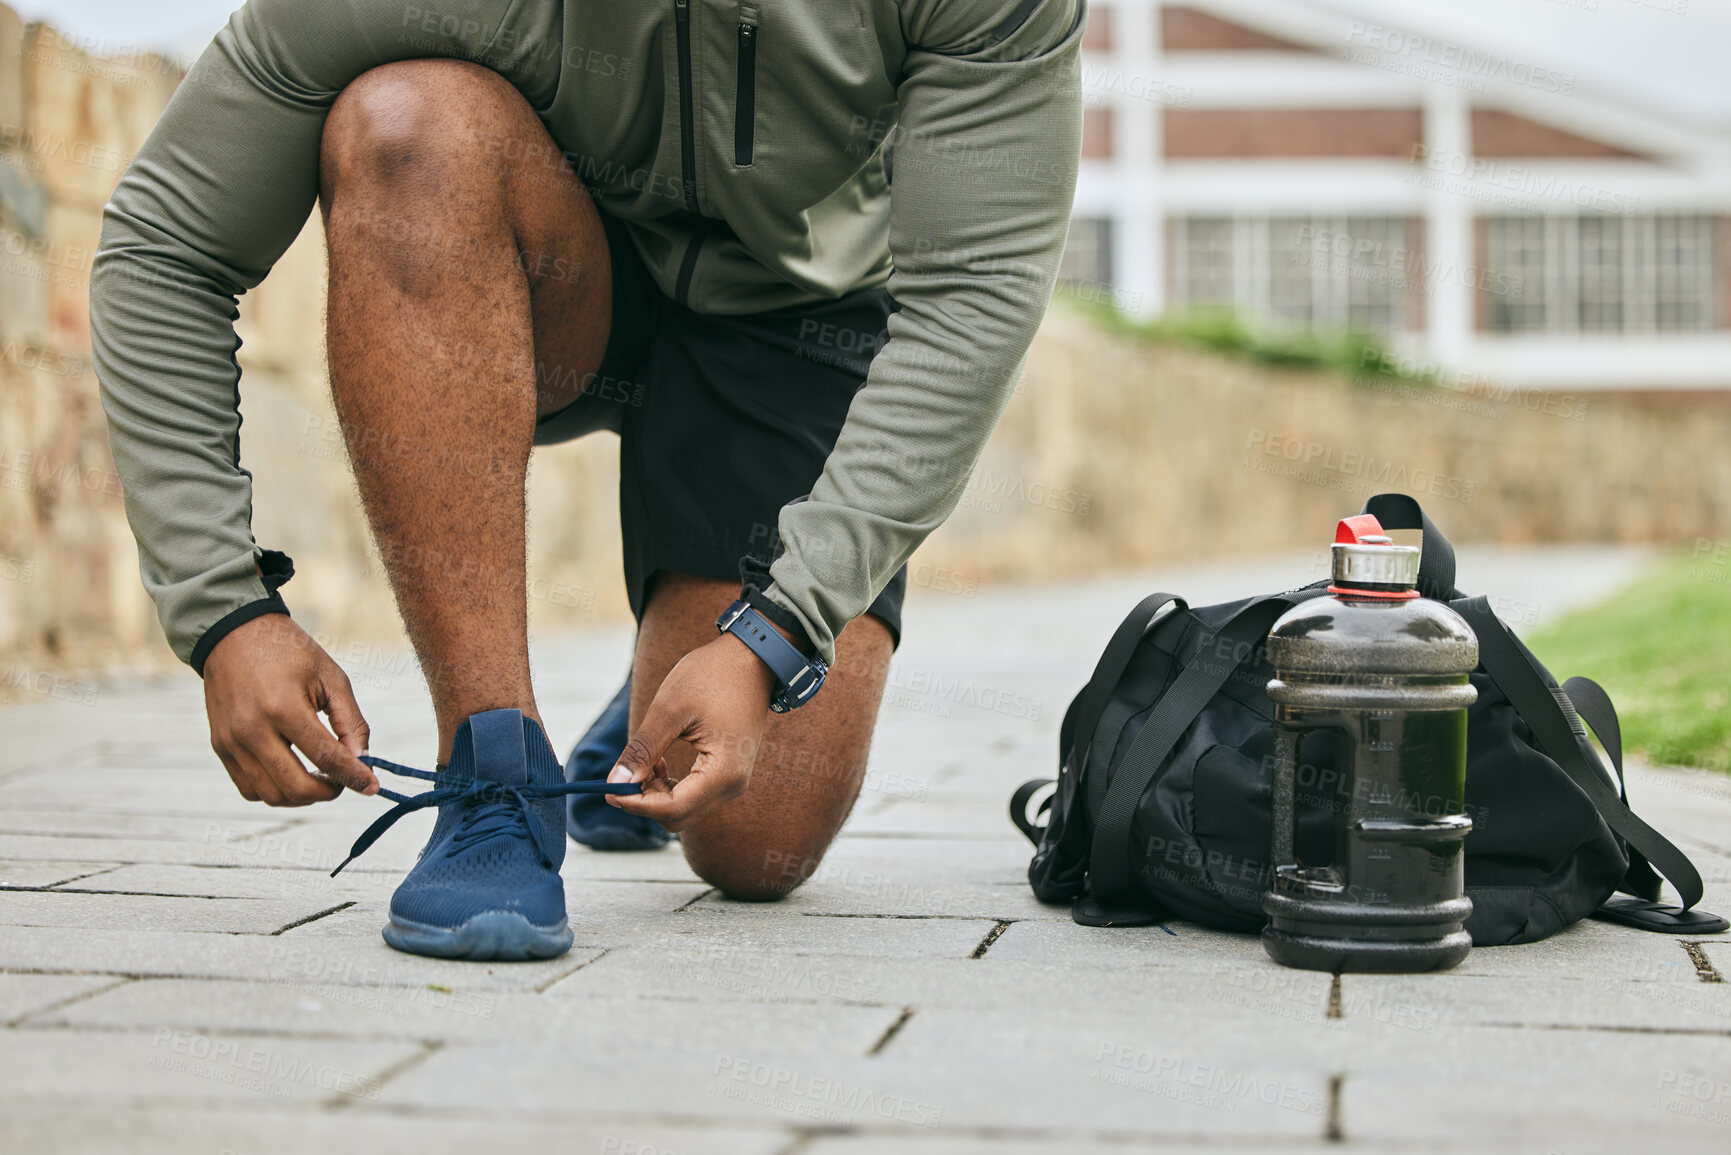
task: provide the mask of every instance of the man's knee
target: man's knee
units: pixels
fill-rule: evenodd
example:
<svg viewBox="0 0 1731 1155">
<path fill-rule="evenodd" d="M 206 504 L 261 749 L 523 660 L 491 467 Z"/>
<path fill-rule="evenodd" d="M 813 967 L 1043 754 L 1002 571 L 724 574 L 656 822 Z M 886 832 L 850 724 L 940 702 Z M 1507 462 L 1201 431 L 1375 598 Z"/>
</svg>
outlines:
<svg viewBox="0 0 1731 1155">
<path fill-rule="evenodd" d="M 701 878 L 726 896 L 737 901 L 762 902 L 778 900 L 797 888 L 815 872 L 821 860 L 816 856 L 764 847 L 707 847 L 701 842 L 688 837 L 681 841 L 689 865 Z"/>
<path fill-rule="evenodd" d="M 451 182 L 496 179 L 509 153 L 550 148 L 528 103 L 503 77 L 479 65 L 453 60 L 415 60 L 390 63 L 367 71 L 342 90 L 326 119 L 321 146 L 321 183 L 326 194 L 342 183 L 364 182 L 396 195 L 422 188 L 448 192 Z"/>
</svg>

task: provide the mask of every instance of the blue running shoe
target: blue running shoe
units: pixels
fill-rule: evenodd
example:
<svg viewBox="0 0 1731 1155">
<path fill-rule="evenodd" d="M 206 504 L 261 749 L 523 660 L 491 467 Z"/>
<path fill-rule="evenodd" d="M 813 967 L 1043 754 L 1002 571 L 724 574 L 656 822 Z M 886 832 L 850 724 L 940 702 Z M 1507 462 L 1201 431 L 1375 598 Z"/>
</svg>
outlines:
<svg viewBox="0 0 1731 1155">
<path fill-rule="evenodd" d="M 448 768 L 436 775 L 365 755 L 362 760 L 375 768 L 435 782 L 435 789 L 411 796 L 381 789 L 380 794 L 398 804 L 362 834 L 333 876 L 408 813 L 435 805 L 440 809 L 434 829 L 415 866 L 393 895 L 384 940 L 399 951 L 442 958 L 507 961 L 556 957 L 573 944 L 559 871 L 566 849 L 560 834 L 564 795 L 576 793 L 638 793 L 637 784 L 565 783 L 554 751 L 539 724 L 512 708 L 476 713 L 458 727 Z"/>
<path fill-rule="evenodd" d="M 660 849 L 674 836 L 652 819 L 629 813 L 607 804 L 603 797 L 584 793 L 567 798 L 566 829 L 572 840 L 600 851 L 631 851 Z M 632 683 L 629 678 L 574 747 L 563 770 L 566 782 L 604 782 L 622 753 L 628 738 L 628 717 Z"/>
</svg>

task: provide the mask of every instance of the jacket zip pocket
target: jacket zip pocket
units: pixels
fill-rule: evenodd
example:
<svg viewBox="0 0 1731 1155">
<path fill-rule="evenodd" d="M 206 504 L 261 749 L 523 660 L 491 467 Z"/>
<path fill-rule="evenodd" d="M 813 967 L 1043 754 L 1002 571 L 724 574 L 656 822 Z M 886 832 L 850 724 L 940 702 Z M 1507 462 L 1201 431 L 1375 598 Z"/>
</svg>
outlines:
<svg viewBox="0 0 1731 1155">
<path fill-rule="evenodd" d="M 734 164 L 740 167 L 752 166 L 753 161 L 755 98 L 755 63 L 758 28 L 755 24 L 742 20 L 738 26 L 738 70 L 737 83 Z"/>
</svg>

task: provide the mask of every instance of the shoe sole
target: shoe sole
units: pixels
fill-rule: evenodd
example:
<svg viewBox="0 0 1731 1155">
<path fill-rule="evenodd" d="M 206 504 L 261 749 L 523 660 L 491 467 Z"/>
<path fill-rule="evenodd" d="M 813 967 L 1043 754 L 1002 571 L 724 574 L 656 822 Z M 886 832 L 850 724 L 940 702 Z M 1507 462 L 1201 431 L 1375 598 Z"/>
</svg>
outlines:
<svg viewBox="0 0 1731 1155">
<path fill-rule="evenodd" d="M 398 951 L 430 957 L 476 961 L 521 961 L 553 958 L 566 953 L 573 944 L 574 936 L 565 920 L 554 926 L 537 926 L 518 913 L 506 911 L 491 911 L 475 915 L 457 928 L 427 926 L 393 916 L 381 933 L 387 944 Z"/>
</svg>

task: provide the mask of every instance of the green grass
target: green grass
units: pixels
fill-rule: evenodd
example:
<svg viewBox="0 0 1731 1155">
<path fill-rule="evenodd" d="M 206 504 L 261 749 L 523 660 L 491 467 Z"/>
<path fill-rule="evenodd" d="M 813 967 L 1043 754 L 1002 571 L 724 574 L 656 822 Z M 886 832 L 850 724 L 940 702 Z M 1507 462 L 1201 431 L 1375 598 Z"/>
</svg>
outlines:
<svg viewBox="0 0 1731 1155">
<path fill-rule="evenodd" d="M 1138 340 L 1199 348 L 1277 368 L 1309 370 L 1342 376 L 1359 385 L 1388 381 L 1403 381 L 1431 385 L 1428 375 L 1399 372 L 1398 359 L 1389 355 L 1371 336 L 1356 332 L 1319 333 L 1254 326 L 1228 311 L 1203 311 L 1167 315 L 1146 321 L 1129 317 L 1108 304 L 1079 298 L 1060 286 L 1056 299 L 1109 331 Z"/>
<path fill-rule="evenodd" d="M 1560 681 L 1582 674 L 1603 684 L 1618 708 L 1625 746 L 1656 762 L 1731 771 L 1731 561 L 1706 557 L 1673 559 L 1638 584 L 1607 603 L 1577 612 L 1525 641 Z"/>
</svg>

